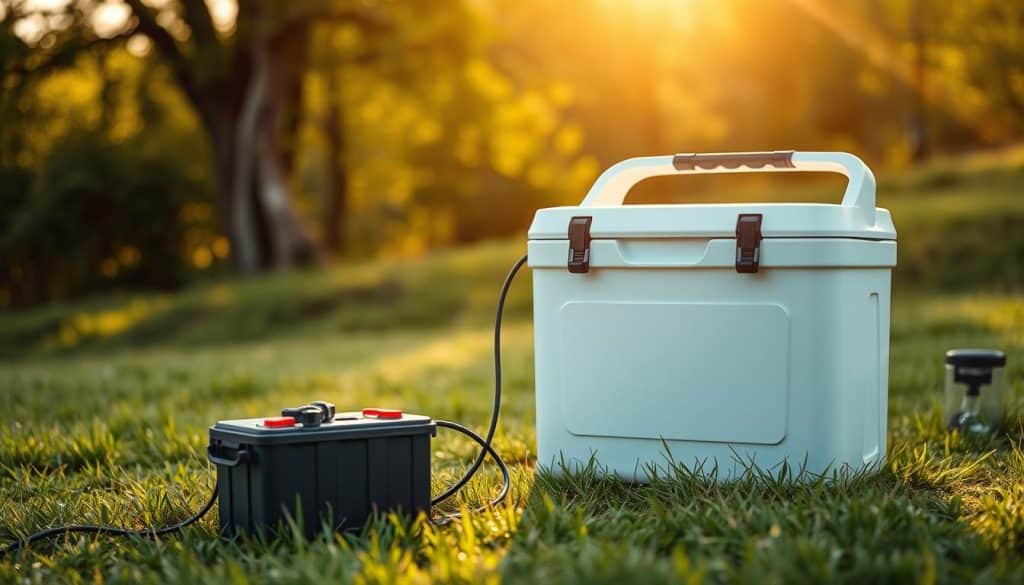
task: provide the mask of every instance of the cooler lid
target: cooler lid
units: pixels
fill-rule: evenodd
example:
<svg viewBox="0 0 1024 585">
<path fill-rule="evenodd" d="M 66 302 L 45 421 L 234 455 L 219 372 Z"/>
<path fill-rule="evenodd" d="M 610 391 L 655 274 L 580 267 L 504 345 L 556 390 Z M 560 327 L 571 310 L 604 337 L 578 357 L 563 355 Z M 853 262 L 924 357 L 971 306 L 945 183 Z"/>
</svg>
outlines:
<svg viewBox="0 0 1024 585">
<path fill-rule="evenodd" d="M 580 205 L 542 209 L 537 212 L 529 231 L 529 239 L 567 239 L 569 224 L 573 217 L 591 216 L 590 234 L 591 238 L 735 237 L 739 214 L 763 215 L 761 231 L 763 237 L 835 237 L 880 240 L 896 240 L 896 232 L 888 210 L 875 207 L 875 180 L 869 168 L 857 157 L 848 153 L 775 151 L 755 153 L 682 154 L 628 159 L 611 167 L 600 176 Z M 850 179 L 841 204 L 790 203 L 750 204 L 623 205 L 624 197 L 634 185 L 649 177 L 679 174 L 753 172 L 805 172 L 809 171 L 836 172 Z"/>
</svg>

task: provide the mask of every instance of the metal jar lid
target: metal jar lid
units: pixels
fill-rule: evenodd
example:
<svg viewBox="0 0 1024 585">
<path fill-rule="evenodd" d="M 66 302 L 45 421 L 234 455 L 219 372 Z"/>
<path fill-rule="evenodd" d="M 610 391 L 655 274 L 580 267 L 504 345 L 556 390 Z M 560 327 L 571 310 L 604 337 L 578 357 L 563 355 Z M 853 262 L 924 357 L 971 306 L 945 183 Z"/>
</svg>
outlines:
<svg viewBox="0 0 1024 585">
<path fill-rule="evenodd" d="M 983 367 L 992 368 L 1005 366 L 1006 362 L 1006 357 L 1003 351 L 991 349 L 971 348 L 967 349 L 953 349 L 946 352 L 945 357 L 945 363 L 951 365 L 959 367 Z"/>
</svg>

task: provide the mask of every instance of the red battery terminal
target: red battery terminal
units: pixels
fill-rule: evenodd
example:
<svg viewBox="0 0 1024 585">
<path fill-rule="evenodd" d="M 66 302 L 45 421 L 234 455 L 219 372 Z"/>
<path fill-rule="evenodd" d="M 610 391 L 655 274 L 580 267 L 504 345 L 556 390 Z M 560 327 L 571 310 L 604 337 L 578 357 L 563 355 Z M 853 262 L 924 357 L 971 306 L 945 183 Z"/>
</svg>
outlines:
<svg viewBox="0 0 1024 585">
<path fill-rule="evenodd" d="M 365 418 L 373 418 L 390 420 L 402 418 L 402 411 L 395 409 L 369 408 L 364 408 L 361 415 Z"/>
<path fill-rule="evenodd" d="M 283 416 L 279 417 L 267 418 L 263 420 L 263 426 L 270 428 L 283 428 L 295 426 L 296 422 L 296 418 L 289 416 Z"/>
</svg>

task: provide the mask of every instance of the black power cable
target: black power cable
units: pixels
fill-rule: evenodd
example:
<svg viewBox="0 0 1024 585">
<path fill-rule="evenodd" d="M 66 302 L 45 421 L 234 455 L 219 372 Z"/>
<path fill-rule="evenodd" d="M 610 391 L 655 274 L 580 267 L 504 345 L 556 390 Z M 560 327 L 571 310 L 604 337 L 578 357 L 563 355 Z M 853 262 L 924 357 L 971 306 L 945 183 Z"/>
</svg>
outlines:
<svg viewBox="0 0 1024 585">
<path fill-rule="evenodd" d="M 502 475 L 502 486 L 500 491 L 489 503 L 474 510 L 474 512 L 481 512 L 490 507 L 500 504 L 506 497 L 510 489 L 510 474 L 506 464 L 490 444 L 486 442 L 484 438 L 468 428 L 455 422 L 443 420 L 434 421 L 438 427 L 448 428 L 464 434 L 474 440 L 483 450 L 490 455 L 497 465 Z M 461 513 L 454 513 L 435 518 L 431 518 L 431 522 L 436 525 L 444 525 L 461 517 Z"/>
<path fill-rule="evenodd" d="M 154 538 L 175 533 L 195 523 L 208 513 L 217 499 L 217 489 L 215 485 L 210 497 L 201 509 L 193 515 L 179 523 L 155 529 L 134 530 L 111 526 L 95 525 L 69 525 L 51 528 L 32 534 L 23 540 L 16 541 L 0 550 L 0 560 L 8 554 L 40 540 L 71 533 L 79 533 L 129 537 Z"/>
<path fill-rule="evenodd" d="M 441 494 L 432 499 L 433 506 L 449 498 L 469 482 L 481 466 L 487 454 L 491 453 L 501 469 L 505 467 L 504 463 L 491 446 L 499 418 L 501 402 L 502 382 L 501 353 L 501 329 L 504 306 L 508 291 L 514 278 L 523 265 L 527 262 L 527 256 L 523 255 L 513 266 L 505 278 L 499 294 L 496 310 L 494 328 L 494 370 L 495 374 L 493 403 L 491 417 L 486 437 L 481 441 L 479 436 L 464 427 L 457 429 L 471 437 L 481 445 L 481 450 L 472 465 L 458 481 Z M 500 496 L 493 501 L 492 506 L 500 503 L 507 494 L 510 479 L 505 468 L 504 485 Z"/>
<path fill-rule="evenodd" d="M 506 464 L 492 446 L 499 416 L 502 389 L 500 336 L 504 304 L 512 281 L 528 258 L 524 255 L 515 264 L 506 277 L 499 294 L 496 311 L 494 329 L 494 359 L 495 371 L 494 398 L 488 430 L 485 438 L 466 427 L 452 421 L 436 420 L 437 426 L 458 431 L 474 440 L 482 448 L 472 465 L 458 481 L 431 501 L 432 506 L 444 501 L 456 493 L 469 482 L 481 466 L 486 456 L 490 455 L 497 465 L 502 475 L 502 488 L 496 497 L 489 502 L 488 506 L 496 506 L 506 498 L 510 489 L 510 475 Z M 176 524 L 155 529 L 135 530 L 112 526 L 92 525 L 69 525 L 51 528 L 30 535 L 0 549 L 0 560 L 11 552 L 38 541 L 70 533 L 78 533 L 130 537 L 154 538 L 175 533 L 197 522 L 211 510 L 217 499 L 216 485 L 210 497 L 204 506 L 192 516 Z M 460 514 L 451 514 L 432 521 L 436 524 L 444 524 L 458 518 Z M 487 509 L 485 505 L 477 511 Z"/>
</svg>

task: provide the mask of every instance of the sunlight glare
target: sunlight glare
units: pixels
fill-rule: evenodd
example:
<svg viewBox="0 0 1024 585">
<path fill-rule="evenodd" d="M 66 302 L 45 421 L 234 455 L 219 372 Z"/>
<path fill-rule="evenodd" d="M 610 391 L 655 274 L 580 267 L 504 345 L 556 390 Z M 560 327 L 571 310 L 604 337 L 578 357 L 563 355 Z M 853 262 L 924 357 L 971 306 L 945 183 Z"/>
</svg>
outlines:
<svg viewBox="0 0 1024 585">
<path fill-rule="evenodd" d="M 27 44 L 32 45 L 38 43 L 46 31 L 46 26 L 45 18 L 39 14 L 34 14 L 14 22 L 13 29 L 15 35 Z"/>
<path fill-rule="evenodd" d="M 152 43 L 149 38 L 141 34 L 134 34 L 127 42 L 125 46 L 128 52 L 135 57 L 144 57 L 149 54 L 152 46 Z"/>
<path fill-rule="evenodd" d="M 28 12 L 36 11 L 47 12 L 54 12 L 62 10 L 64 7 L 68 5 L 68 0 L 27 0 L 22 8 L 23 11 Z"/>
<path fill-rule="evenodd" d="M 608 10 L 621 13 L 626 13 L 655 21 L 667 19 L 677 23 L 689 20 L 696 11 L 706 12 L 720 6 L 720 0 L 642 0 L 627 2 L 620 0 L 599 0 Z"/>
<path fill-rule="evenodd" d="M 215 28 L 221 33 L 230 33 L 234 28 L 238 11 L 237 0 L 206 0 Z"/>
<path fill-rule="evenodd" d="M 96 7 L 91 16 L 91 23 L 93 28 L 97 35 L 103 38 L 111 38 L 122 32 L 131 14 L 131 10 L 128 5 L 121 3 L 102 3 Z"/>
</svg>

